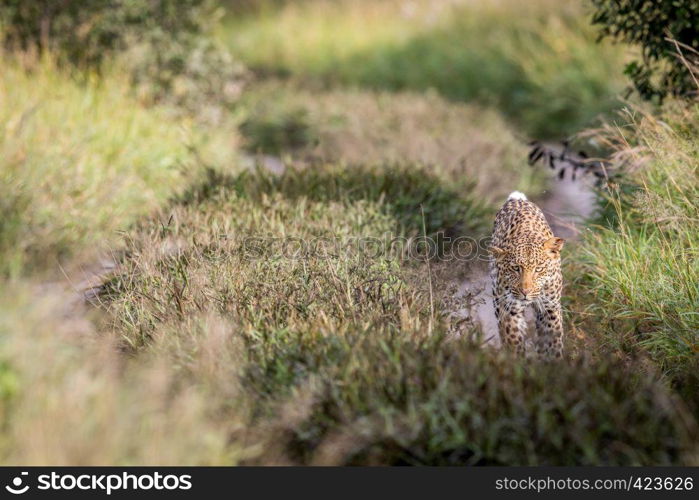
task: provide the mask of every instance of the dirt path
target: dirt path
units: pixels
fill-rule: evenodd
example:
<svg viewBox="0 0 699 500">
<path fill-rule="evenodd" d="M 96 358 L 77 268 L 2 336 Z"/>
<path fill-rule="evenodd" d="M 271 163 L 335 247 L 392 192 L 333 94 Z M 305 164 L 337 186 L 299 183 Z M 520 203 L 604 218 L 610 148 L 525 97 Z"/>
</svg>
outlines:
<svg viewBox="0 0 699 500">
<path fill-rule="evenodd" d="M 449 286 L 451 296 L 447 299 L 445 315 L 450 324 L 450 330 L 456 338 L 476 329 L 484 345 L 499 347 L 500 342 L 492 300 L 492 293 L 487 262 L 473 261 L 469 265 L 463 278 Z M 567 178 L 563 180 L 550 179 L 550 189 L 534 199 L 543 211 L 555 235 L 566 239 L 569 244 L 577 240 L 583 227 L 582 222 L 591 215 L 594 208 L 594 196 L 590 185 L 591 179 L 583 177 L 573 181 Z M 533 323 L 533 316 L 529 315 L 526 320 Z"/>
</svg>

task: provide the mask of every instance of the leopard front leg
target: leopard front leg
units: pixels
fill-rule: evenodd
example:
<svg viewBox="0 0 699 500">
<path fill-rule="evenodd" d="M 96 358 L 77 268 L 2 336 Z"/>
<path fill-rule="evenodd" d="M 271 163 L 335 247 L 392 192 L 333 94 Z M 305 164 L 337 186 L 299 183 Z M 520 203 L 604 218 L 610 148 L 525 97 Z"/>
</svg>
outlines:
<svg viewBox="0 0 699 500">
<path fill-rule="evenodd" d="M 537 353 L 540 358 L 545 360 L 560 359 L 563 357 L 563 337 L 562 310 L 560 302 L 560 295 L 552 297 L 542 297 L 535 303 L 537 336 L 536 347 Z"/>
<path fill-rule="evenodd" d="M 521 301 L 505 296 L 507 297 L 495 297 L 494 302 L 495 313 L 498 321 L 499 333 L 502 345 L 512 349 L 520 356 L 524 356 L 525 352 L 525 339 L 526 325 L 524 313 L 525 307 Z"/>
</svg>

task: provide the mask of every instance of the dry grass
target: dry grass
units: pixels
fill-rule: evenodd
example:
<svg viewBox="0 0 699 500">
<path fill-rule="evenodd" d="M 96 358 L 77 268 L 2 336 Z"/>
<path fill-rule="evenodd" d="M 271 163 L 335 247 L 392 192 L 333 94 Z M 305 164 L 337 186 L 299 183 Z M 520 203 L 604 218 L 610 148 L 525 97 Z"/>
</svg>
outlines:
<svg viewBox="0 0 699 500">
<path fill-rule="evenodd" d="M 313 92 L 289 85 L 267 84 L 249 93 L 244 104 L 246 112 L 242 129 L 249 149 L 255 152 L 292 154 L 296 160 L 339 162 L 352 165 L 410 164 L 422 165 L 459 186 L 468 186 L 469 191 L 482 197 L 488 202 L 496 202 L 515 188 L 534 194 L 543 188 L 543 178 L 523 164 L 527 148 L 496 111 L 475 105 L 449 103 L 434 93 L 427 94 L 345 91 Z"/>
</svg>

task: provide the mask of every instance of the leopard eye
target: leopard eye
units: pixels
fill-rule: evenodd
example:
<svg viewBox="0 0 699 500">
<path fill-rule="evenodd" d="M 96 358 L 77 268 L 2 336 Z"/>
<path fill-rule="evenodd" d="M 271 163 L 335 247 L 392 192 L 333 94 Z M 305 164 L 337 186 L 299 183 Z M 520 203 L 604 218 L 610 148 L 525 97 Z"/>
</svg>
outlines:
<svg viewBox="0 0 699 500">
<path fill-rule="evenodd" d="M 517 265 L 513 266 L 512 267 L 513 271 L 515 272 L 519 272 L 521 271 L 521 267 Z"/>
<path fill-rule="evenodd" d="M 537 266 L 535 269 L 535 271 L 539 273 L 543 272 L 544 268 L 544 266 Z"/>
</svg>

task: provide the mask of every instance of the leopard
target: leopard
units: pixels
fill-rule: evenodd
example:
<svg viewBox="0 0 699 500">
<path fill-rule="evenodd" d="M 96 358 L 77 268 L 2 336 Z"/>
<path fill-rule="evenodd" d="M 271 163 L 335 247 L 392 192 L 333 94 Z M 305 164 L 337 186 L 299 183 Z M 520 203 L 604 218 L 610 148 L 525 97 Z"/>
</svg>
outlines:
<svg viewBox="0 0 699 500">
<path fill-rule="evenodd" d="M 513 191 L 496 214 L 489 250 L 489 267 L 492 284 L 494 309 L 498 322 L 499 335 L 503 346 L 514 351 L 517 355 L 526 356 L 525 339 L 526 330 L 525 311 L 531 306 L 534 310 L 537 336 L 534 343 L 537 357 L 544 360 L 560 360 L 563 356 L 563 328 L 561 298 L 563 286 L 561 267 L 561 253 L 565 240 L 555 236 L 541 209 L 519 191 Z"/>
</svg>

